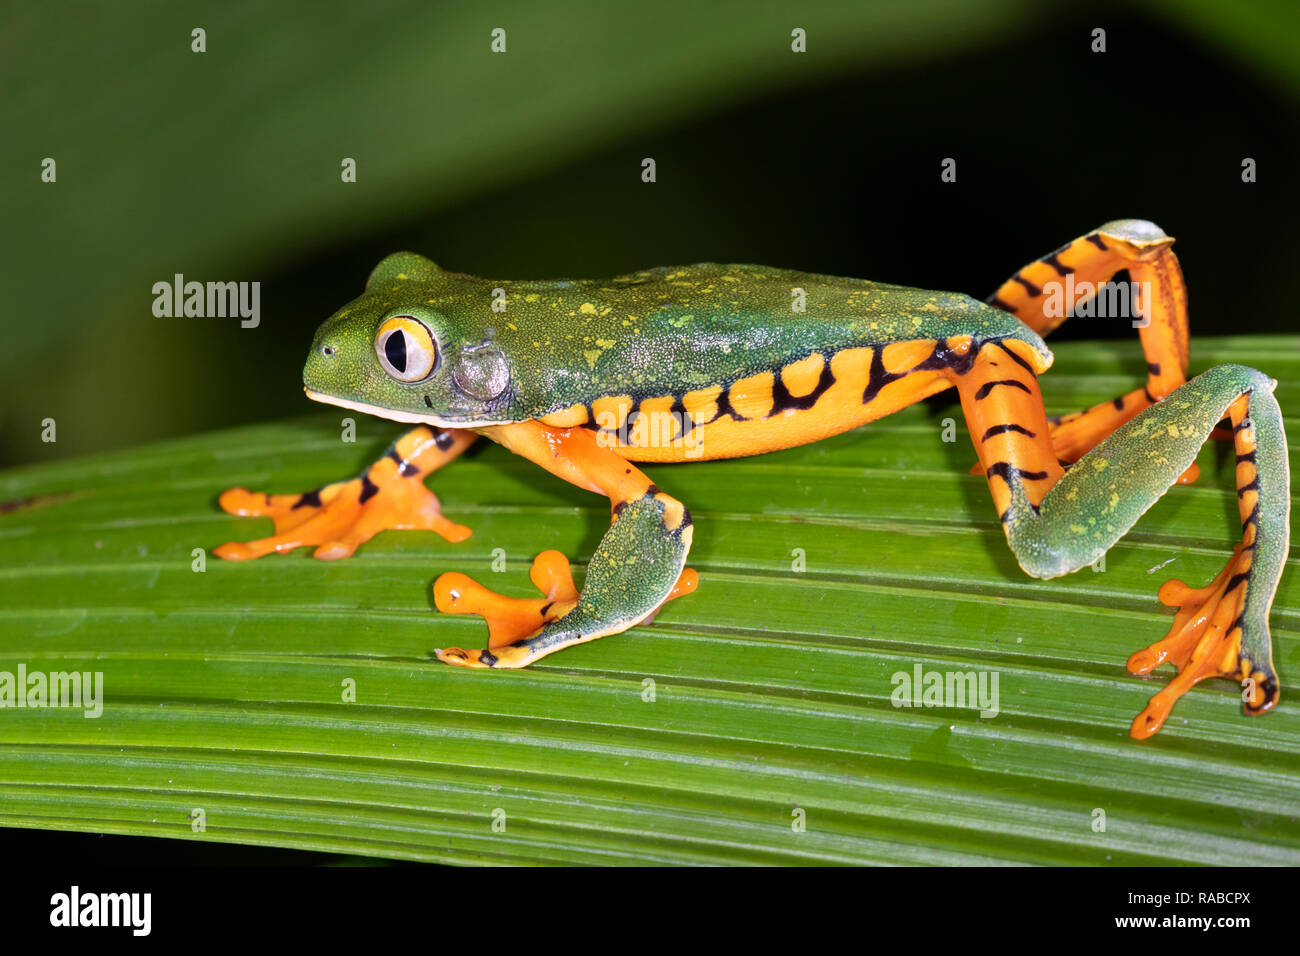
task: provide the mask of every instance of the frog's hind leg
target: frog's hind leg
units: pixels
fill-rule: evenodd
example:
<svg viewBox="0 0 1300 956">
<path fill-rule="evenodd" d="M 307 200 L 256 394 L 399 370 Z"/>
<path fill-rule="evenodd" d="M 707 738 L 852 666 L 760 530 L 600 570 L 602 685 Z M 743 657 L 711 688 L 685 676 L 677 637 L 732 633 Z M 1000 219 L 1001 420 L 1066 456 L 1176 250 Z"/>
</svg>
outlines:
<svg viewBox="0 0 1300 956">
<path fill-rule="evenodd" d="M 1129 660 L 1130 671 L 1144 674 L 1167 660 L 1181 671 L 1132 724 L 1131 735 L 1142 739 L 1158 731 L 1177 697 L 1205 677 L 1220 676 L 1247 681 L 1247 713 L 1262 713 L 1277 701 L 1278 683 L 1272 667 L 1268 615 L 1288 548 L 1289 477 L 1286 441 L 1271 379 L 1256 370 L 1225 364 L 1207 371 L 1121 425 L 1065 473 L 1054 457 L 1036 379 L 1027 366 L 1008 369 L 995 350 L 986 345 L 968 373 L 951 373 L 1010 546 L 1024 570 L 1035 578 L 1054 578 L 1093 563 L 1113 545 L 1193 462 L 1200 448 L 1226 414 L 1235 425 L 1238 497 L 1243 526 L 1242 539 L 1220 577 L 1207 588 L 1195 590 L 1173 581 L 1160 590 L 1160 598 L 1181 608 L 1167 637 Z"/>
<path fill-rule="evenodd" d="M 477 438 L 475 432 L 421 425 L 400 437 L 380 459 L 355 478 L 333 483 L 303 494 L 269 495 L 235 487 L 219 496 L 220 507 L 235 515 L 271 517 L 275 534 L 255 541 L 224 543 L 213 552 L 228 560 L 245 560 L 271 553 L 285 553 L 303 546 L 314 546 L 317 559 L 330 560 L 350 556 L 356 548 L 383 530 L 432 530 L 454 543 L 468 537 L 471 530 L 444 517 L 437 497 L 423 484 L 425 476 L 458 456 Z"/>
<path fill-rule="evenodd" d="M 582 428 L 556 429 L 533 421 L 484 429 L 486 435 L 580 487 L 607 495 L 612 505 L 611 523 L 590 561 L 581 593 L 575 590 L 566 559 L 552 551 L 542 554 L 533 566 L 532 579 L 544 596 L 538 599 L 516 599 L 497 595 L 462 575 L 442 575 L 435 584 L 435 600 L 440 610 L 455 613 L 476 613 L 485 617 L 489 625 L 489 647 L 483 650 L 439 649 L 436 656 L 446 663 L 464 667 L 519 668 L 563 648 L 624 631 L 651 618 L 664 602 L 695 589 L 697 577 L 684 566 L 693 530 L 690 514 L 680 502 L 658 489 L 639 470 L 607 448 L 602 447 L 590 431 Z"/>
<path fill-rule="evenodd" d="M 1148 370 L 1146 385 L 1084 411 L 1048 419 L 1057 459 L 1068 464 L 1076 461 L 1111 432 L 1142 410 L 1167 396 L 1187 380 L 1189 342 L 1186 289 L 1179 263 L 1171 248 L 1174 240 L 1153 223 L 1141 220 L 1118 220 L 1104 225 L 1019 270 L 986 301 L 1010 313 L 1045 337 L 1071 315 L 1130 320 L 1137 327 Z M 1131 285 L 1110 282 L 1122 269 L 1129 271 Z M 1183 480 L 1194 480 L 1195 465 Z"/>
</svg>

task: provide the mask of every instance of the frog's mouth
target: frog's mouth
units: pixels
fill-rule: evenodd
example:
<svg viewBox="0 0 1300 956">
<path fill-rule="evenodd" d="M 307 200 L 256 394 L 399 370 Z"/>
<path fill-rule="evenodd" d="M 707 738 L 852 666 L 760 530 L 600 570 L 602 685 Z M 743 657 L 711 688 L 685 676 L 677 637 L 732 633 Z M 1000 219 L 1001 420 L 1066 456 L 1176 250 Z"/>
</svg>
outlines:
<svg viewBox="0 0 1300 956">
<path fill-rule="evenodd" d="M 405 423 L 428 424 L 445 428 L 471 428 L 502 424 L 509 420 L 489 420 L 477 421 L 448 419 L 435 415 L 409 412 L 382 407 L 319 392 L 304 386 L 304 393 L 313 401 L 345 408 L 381 418 Z"/>
</svg>

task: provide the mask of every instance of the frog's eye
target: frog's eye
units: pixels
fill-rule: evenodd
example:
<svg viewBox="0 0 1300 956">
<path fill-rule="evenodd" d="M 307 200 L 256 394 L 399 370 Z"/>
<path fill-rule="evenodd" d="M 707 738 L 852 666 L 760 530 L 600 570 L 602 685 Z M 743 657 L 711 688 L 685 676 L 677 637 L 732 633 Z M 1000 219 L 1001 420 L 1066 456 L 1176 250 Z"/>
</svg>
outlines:
<svg viewBox="0 0 1300 956">
<path fill-rule="evenodd" d="M 397 316 L 388 319 L 381 325 L 375 341 L 376 352 L 381 365 L 389 375 L 401 382 L 414 382 L 424 379 L 432 372 L 438 361 L 438 349 L 431 332 L 423 323 L 410 316 Z"/>
</svg>

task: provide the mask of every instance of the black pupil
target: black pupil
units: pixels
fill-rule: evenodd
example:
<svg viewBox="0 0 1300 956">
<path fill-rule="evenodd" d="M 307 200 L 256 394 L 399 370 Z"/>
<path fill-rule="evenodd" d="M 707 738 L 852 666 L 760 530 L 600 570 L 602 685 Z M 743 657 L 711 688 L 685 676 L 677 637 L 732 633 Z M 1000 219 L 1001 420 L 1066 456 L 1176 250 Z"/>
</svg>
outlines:
<svg viewBox="0 0 1300 956">
<path fill-rule="evenodd" d="M 406 333 L 401 330 L 396 330 L 388 336 L 384 346 L 385 354 L 391 366 L 400 373 L 405 373 L 407 364 Z"/>
</svg>

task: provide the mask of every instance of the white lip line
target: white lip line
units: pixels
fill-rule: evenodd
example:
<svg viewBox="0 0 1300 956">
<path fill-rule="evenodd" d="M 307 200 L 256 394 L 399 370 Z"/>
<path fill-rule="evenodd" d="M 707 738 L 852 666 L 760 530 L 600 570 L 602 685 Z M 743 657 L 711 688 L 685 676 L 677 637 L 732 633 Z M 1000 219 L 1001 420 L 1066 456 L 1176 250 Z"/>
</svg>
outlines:
<svg viewBox="0 0 1300 956">
<path fill-rule="evenodd" d="M 413 413 L 390 409 L 320 393 L 304 386 L 304 392 L 312 400 L 345 408 L 382 418 L 399 422 L 434 425 L 438 427 L 467 429 L 509 423 L 500 421 L 483 421 L 473 422 L 451 421 L 433 416 Z"/>
</svg>

